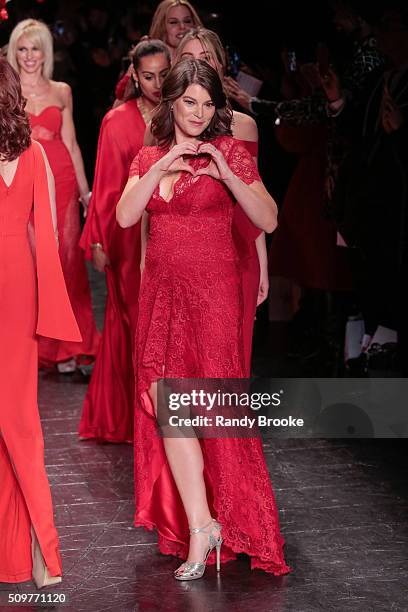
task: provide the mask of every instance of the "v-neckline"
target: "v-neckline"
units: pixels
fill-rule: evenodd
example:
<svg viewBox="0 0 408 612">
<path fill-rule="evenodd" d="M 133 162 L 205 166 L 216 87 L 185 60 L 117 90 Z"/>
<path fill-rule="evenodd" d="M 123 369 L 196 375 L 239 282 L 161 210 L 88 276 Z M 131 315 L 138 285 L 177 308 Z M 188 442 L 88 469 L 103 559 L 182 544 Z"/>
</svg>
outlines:
<svg viewBox="0 0 408 612">
<path fill-rule="evenodd" d="M 22 155 L 22 153 L 18 158 L 15 170 L 11 180 L 9 184 L 7 184 L 3 176 L 0 173 L 0 178 L 1 178 L 4 185 L 7 191 L 9 191 L 12 187 L 14 183 L 19 169 L 20 164 L 20 160 Z"/>
<path fill-rule="evenodd" d="M 160 182 L 162 181 L 159 181 L 158 188 L 158 194 L 161 199 L 168 204 L 172 201 L 175 195 L 177 186 L 181 180 L 183 175 L 183 171 L 179 171 L 179 175 L 177 179 L 173 182 L 171 191 L 171 195 L 169 199 L 164 198 L 160 192 Z"/>
<path fill-rule="evenodd" d="M 173 200 L 175 196 L 180 184 L 184 181 L 187 187 L 191 184 L 195 184 L 198 179 L 202 177 L 202 175 L 197 177 L 193 176 L 187 171 L 181 170 L 180 175 L 173 183 L 172 188 L 171 196 L 169 199 L 165 199 L 160 192 L 160 181 L 156 188 L 156 192 L 158 196 L 161 200 L 167 204 L 170 204 Z M 207 165 L 201 167 L 207 167 L 211 162 L 211 158 Z M 194 171 L 194 167 L 192 165 L 193 169 Z"/>
</svg>

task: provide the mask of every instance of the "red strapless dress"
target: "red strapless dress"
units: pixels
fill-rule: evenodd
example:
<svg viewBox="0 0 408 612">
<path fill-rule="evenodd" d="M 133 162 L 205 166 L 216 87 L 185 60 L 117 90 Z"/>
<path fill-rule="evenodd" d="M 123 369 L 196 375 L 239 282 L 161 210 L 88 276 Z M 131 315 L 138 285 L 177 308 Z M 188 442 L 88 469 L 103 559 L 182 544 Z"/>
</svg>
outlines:
<svg viewBox="0 0 408 612">
<path fill-rule="evenodd" d="M 36 142 L 20 156 L 14 180 L 8 188 L 0 176 L 0 296 L 0 544 L 0 582 L 23 582 L 31 579 L 32 569 L 30 527 L 34 528 L 47 567 L 52 576 L 62 575 L 57 533 L 54 525 L 51 495 L 44 464 L 44 446 L 37 404 L 38 346 L 36 333 L 48 337 L 79 343 L 81 339 L 67 295 L 52 224 L 47 177 L 42 152 Z M 36 266 L 31 251 L 27 227 L 32 214 L 34 221 Z"/>
<path fill-rule="evenodd" d="M 82 342 L 64 342 L 47 338 L 41 338 L 39 345 L 39 356 L 40 364 L 48 366 L 81 355 L 95 356 L 99 345 L 99 334 L 96 328 L 92 310 L 91 297 L 87 273 L 82 251 L 79 246 L 80 233 L 81 233 L 79 212 L 78 191 L 75 173 L 70 154 L 61 138 L 62 115 L 60 107 L 55 106 L 49 106 L 38 115 L 29 114 L 33 138 L 40 142 L 44 148 L 55 179 L 57 218 L 59 237 L 59 251 L 66 284 L 71 303 L 83 338 Z"/>
<path fill-rule="evenodd" d="M 182 173 L 170 201 L 166 202 L 156 189 L 147 207 L 150 217 L 150 229 L 139 300 L 139 313 L 136 340 L 136 363 L 137 391 L 135 417 L 135 459 L 136 525 L 158 530 L 160 551 L 186 558 L 188 549 L 189 535 L 186 515 L 169 468 L 148 392 L 152 383 L 164 376 L 171 378 L 243 378 L 246 373 L 242 331 L 243 309 L 239 261 L 231 232 L 234 201 L 229 191 L 222 183 L 207 176 L 199 177 L 196 182 L 190 174 Z M 283 558 L 283 540 L 279 530 L 278 514 L 260 439 L 225 438 L 200 439 L 203 451 L 207 492 L 212 514 L 223 524 L 224 560 L 234 559 L 238 552 L 250 554 L 252 566 L 280 575 L 290 571 Z M 222 136 L 212 141 L 223 153 L 233 171 L 248 184 L 259 178 L 255 163 L 246 149 L 232 137 Z M 132 165 L 130 175 L 142 176 L 166 151 L 157 147 L 143 147 Z M 190 162 L 196 170 L 209 162 L 205 155 Z"/>
<path fill-rule="evenodd" d="M 127 180 L 131 163 L 142 145 L 146 126 L 138 108 L 136 100 L 131 100 L 108 112 L 101 125 L 94 181 L 89 211 L 80 243 L 88 258 L 92 258 L 91 243 L 101 243 L 112 264 L 106 270 L 107 296 L 104 325 L 101 343 L 84 403 L 79 430 L 81 438 L 91 438 L 112 442 L 133 442 L 134 401 L 134 372 L 132 358 L 133 342 L 136 324 L 140 276 L 140 224 L 122 230 L 116 222 L 116 206 Z"/>
</svg>

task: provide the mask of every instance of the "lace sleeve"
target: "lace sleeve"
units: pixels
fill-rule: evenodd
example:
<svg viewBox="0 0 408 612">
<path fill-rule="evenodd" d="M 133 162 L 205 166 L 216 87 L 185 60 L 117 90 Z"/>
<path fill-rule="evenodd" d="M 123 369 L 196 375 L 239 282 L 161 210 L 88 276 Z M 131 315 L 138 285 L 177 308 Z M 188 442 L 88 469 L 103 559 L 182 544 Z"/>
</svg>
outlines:
<svg viewBox="0 0 408 612">
<path fill-rule="evenodd" d="M 253 158 L 246 148 L 241 143 L 235 143 L 232 147 L 228 157 L 228 162 L 231 169 L 235 175 L 247 184 L 250 184 L 255 181 L 262 181 Z"/>
<path fill-rule="evenodd" d="M 140 161 L 141 151 L 139 151 L 135 158 L 134 158 L 129 171 L 129 179 L 136 176 L 140 176 Z"/>
</svg>

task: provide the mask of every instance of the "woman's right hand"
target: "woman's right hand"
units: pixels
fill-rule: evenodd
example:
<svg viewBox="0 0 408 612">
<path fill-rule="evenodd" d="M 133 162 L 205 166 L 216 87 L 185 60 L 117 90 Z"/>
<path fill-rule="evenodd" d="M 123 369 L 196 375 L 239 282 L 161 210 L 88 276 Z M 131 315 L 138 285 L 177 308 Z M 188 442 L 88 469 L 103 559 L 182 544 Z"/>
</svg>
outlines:
<svg viewBox="0 0 408 612">
<path fill-rule="evenodd" d="M 99 272 L 104 273 L 105 267 L 110 265 L 109 259 L 103 249 L 99 248 L 94 248 L 92 252 L 93 265 L 95 269 Z"/>
<path fill-rule="evenodd" d="M 224 84 L 224 88 L 228 96 L 237 102 L 243 108 L 250 111 L 250 106 L 251 96 L 246 91 L 241 88 L 235 80 L 231 77 L 225 77 L 223 82 Z"/>
<path fill-rule="evenodd" d="M 323 74 L 319 73 L 320 74 L 321 84 L 324 91 L 329 102 L 333 102 L 339 100 L 342 96 L 342 92 L 340 82 L 338 77 L 334 70 L 330 67 L 327 72 L 328 73 Z"/>
<path fill-rule="evenodd" d="M 183 159 L 183 155 L 197 155 L 198 146 L 190 142 L 183 142 L 183 143 L 174 145 L 166 155 L 165 155 L 154 165 L 156 169 L 162 173 L 185 171 L 194 174 L 193 168 Z"/>
</svg>

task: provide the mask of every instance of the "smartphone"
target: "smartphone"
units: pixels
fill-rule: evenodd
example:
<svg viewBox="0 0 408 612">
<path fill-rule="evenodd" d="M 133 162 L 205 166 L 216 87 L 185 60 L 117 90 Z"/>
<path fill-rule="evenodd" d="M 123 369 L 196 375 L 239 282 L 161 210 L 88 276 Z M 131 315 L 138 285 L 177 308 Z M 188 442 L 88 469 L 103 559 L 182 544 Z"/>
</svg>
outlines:
<svg viewBox="0 0 408 612">
<path fill-rule="evenodd" d="M 60 36 L 64 34 L 65 29 L 64 27 L 64 23 L 61 21 L 57 21 L 54 26 L 54 31 L 57 36 Z"/>
<path fill-rule="evenodd" d="M 316 50 L 316 57 L 319 69 L 320 75 L 328 75 L 330 66 L 329 61 L 329 53 L 327 45 L 324 43 L 318 43 Z"/>
<path fill-rule="evenodd" d="M 293 50 L 288 50 L 287 52 L 287 56 L 288 68 L 290 72 L 296 72 L 297 70 L 297 65 L 296 52 Z"/>
<path fill-rule="evenodd" d="M 241 63 L 241 59 L 240 55 L 237 50 L 230 46 L 226 46 L 227 58 L 227 63 L 228 71 L 229 75 L 235 79 L 237 77 L 240 67 Z"/>
</svg>

